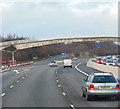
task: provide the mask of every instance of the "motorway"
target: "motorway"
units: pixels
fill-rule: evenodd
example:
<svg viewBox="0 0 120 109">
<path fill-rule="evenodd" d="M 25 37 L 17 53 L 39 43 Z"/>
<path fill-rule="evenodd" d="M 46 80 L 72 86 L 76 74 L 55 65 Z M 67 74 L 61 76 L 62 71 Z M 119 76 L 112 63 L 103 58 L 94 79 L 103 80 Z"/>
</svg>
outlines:
<svg viewBox="0 0 120 109">
<path fill-rule="evenodd" d="M 73 62 L 73 68 L 63 68 L 62 64 L 60 63 L 59 62 L 58 68 L 54 67 L 49 67 L 48 64 L 50 60 L 51 59 L 46 59 L 32 65 L 16 68 L 9 70 L 0 75 L 1 77 L 2 75 L 2 95 L 1 93 L 2 101 L 2 106 L 5 107 L 63 107 L 66 109 L 65 107 L 77 108 L 78 107 L 105 107 L 117 107 L 119 102 L 117 100 L 105 98 L 98 99 L 94 99 L 91 101 L 86 101 L 86 99 L 81 96 L 81 89 L 82 79 L 88 77 L 83 74 L 83 71 L 89 75 L 92 72 L 100 72 L 96 70 L 85 66 L 88 59 L 77 59 L 79 60 Z M 76 71 L 75 66 L 79 64 L 80 63 L 81 63 L 78 67 L 82 72 Z"/>
</svg>

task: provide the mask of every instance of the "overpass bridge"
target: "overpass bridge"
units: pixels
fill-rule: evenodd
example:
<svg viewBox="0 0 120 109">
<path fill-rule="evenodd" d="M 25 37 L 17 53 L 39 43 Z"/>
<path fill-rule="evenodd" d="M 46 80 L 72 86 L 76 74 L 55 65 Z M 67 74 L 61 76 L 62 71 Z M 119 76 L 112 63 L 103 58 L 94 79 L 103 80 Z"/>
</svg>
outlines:
<svg viewBox="0 0 120 109">
<path fill-rule="evenodd" d="M 107 41 L 120 42 L 120 37 L 86 37 L 84 38 L 70 38 L 56 39 L 50 40 L 36 41 L 28 42 L 24 41 L 21 43 L 15 43 L 1 46 L 0 49 L 0 51 L 5 49 L 6 48 L 10 47 L 12 45 L 16 50 L 20 50 L 29 48 L 42 46 L 47 45 L 59 43 L 65 43 L 76 42 L 80 42 L 95 41 Z"/>
</svg>

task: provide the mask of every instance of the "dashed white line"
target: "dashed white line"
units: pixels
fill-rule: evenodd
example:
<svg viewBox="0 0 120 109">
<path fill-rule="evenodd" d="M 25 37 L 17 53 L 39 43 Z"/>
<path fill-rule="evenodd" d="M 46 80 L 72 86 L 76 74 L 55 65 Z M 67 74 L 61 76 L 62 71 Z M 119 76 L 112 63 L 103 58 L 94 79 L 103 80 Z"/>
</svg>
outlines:
<svg viewBox="0 0 120 109">
<path fill-rule="evenodd" d="M 19 81 L 16 82 L 19 83 Z"/>
<path fill-rule="evenodd" d="M 62 93 L 65 97 L 66 94 L 63 92 Z"/>
<path fill-rule="evenodd" d="M 5 93 L 3 93 L 2 92 L 1 97 L 5 96 Z"/>
<path fill-rule="evenodd" d="M 59 84 L 58 87 L 61 87 Z"/>
<path fill-rule="evenodd" d="M 12 70 L 16 72 L 16 74 L 19 74 L 18 70 Z"/>
<path fill-rule="evenodd" d="M 70 106 L 74 109 L 75 109 L 74 105 L 71 104 Z"/>
<path fill-rule="evenodd" d="M 24 79 L 24 77 L 21 78 Z"/>
<path fill-rule="evenodd" d="M 11 85 L 10 88 L 13 88 L 13 85 Z"/>
<path fill-rule="evenodd" d="M 58 82 L 58 80 L 55 81 Z"/>
</svg>

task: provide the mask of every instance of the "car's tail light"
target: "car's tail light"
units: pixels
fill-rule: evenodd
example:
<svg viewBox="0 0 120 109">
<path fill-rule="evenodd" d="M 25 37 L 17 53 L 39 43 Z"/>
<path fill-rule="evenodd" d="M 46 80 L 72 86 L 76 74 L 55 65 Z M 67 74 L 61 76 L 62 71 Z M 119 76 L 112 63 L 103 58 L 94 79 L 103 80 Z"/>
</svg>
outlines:
<svg viewBox="0 0 120 109">
<path fill-rule="evenodd" d="M 92 90 L 94 90 L 94 85 L 92 84 L 91 83 L 89 89 Z"/>
<path fill-rule="evenodd" d="M 116 86 L 116 90 L 120 90 L 120 85 L 118 83 Z"/>
</svg>

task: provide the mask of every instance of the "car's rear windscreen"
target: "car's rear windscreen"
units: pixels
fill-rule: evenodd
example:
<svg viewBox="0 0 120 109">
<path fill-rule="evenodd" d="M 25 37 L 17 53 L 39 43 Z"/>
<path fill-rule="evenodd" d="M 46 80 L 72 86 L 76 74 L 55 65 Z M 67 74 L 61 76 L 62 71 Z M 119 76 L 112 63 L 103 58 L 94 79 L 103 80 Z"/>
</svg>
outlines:
<svg viewBox="0 0 120 109">
<path fill-rule="evenodd" d="M 93 79 L 92 83 L 116 83 L 117 82 L 115 78 L 113 76 L 107 75 L 98 75 L 100 76 L 95 76 Z"/>
</svg>

